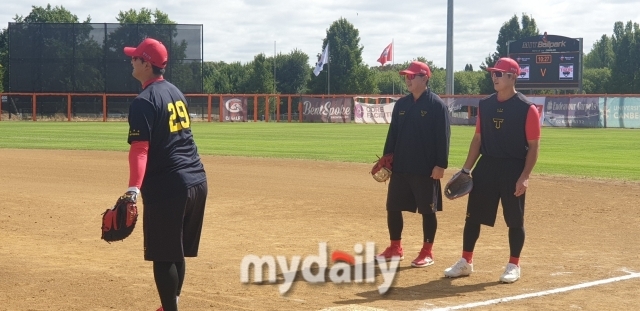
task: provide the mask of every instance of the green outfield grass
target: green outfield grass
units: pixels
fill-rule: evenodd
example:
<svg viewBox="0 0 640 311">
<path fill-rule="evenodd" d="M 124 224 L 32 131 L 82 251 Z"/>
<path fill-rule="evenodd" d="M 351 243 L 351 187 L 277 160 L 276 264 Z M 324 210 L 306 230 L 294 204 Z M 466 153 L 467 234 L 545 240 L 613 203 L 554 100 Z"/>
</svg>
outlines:
<svg viewBox="0 0 640 311">
<path fill-rule="evenodd" d="M 303 123 L 193 123 L 193 132 L 201 154 L 258 157 L 273 157 L 371 163 L 381 154 L 388 127 L 383 125 Z M 539 161 L 533 173 L 633 180 L 640 180 L 640 130 L 622 129 L 573 129 L 544 127 L 542 131 L 541 151 Z M 128 151 L 127 137 L 128 125 L 123 122 L 0 122 L 0 148 L 29 149 L 67 149 Z M 450 168 L 459 168 L 465 159 L 474 127 L 464 126 L 452 126 Z"/>
</svg>

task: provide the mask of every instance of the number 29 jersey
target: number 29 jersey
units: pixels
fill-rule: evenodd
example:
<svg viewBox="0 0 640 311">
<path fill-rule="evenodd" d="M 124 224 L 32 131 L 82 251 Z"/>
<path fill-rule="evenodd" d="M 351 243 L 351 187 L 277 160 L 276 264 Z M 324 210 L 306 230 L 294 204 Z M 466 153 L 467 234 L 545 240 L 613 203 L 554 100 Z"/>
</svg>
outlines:
<svg viewBox="0 0 640 311">
<path fill-rule="evenodd" d="M 146 170 L 142 185 L 143 190 L 150 187 L 155 188 L 169 185 L 189 188 L 206 180 L 206 174 L 197 149 L 191 130 L 191 122 L 184 94 L 170 82 L 161 79 L 150 84 L 138 95 L 130 105 L 128 118 L 129 126 L 128 143 L 130 144 L 136 141 L 149 141 L 149 147 Z"/>
</svg>

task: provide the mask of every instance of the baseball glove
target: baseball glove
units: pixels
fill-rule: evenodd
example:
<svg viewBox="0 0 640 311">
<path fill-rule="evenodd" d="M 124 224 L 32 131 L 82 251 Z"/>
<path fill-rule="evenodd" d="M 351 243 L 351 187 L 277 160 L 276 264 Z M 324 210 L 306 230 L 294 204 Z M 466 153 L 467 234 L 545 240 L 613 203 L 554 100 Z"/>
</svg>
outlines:
<svg viewBox="0 0 640 311">
<path fill-rule="evenodd" d="M 470 174 L 465 172 L 461 170 L 453 176 L 449 182 L 445 185 L 444 193 L 447 198 L 451 200 L 464 196 L 471 192 L 473 186 L 473 182 Z"/>
<path fill-rule="evenodd" d="M 390 177 L 392 173 L 393 155 L 391 152 L 378 159 L 375 163 L 371 171 L 371 174 L 376 181 L 381 182 L 386 182 Z"/>
<path fill-rule="evenodd" d="M 134 192 L 128 192 L 119 198 L 113 208 L 107 210 L 103 213 L 102 222 L 102 239 L 108 242 L 119 241 L 128 237 L 134 231 L 138 216 L 138 212 L 136 203 L 137 199 L 137 194 Z"/>
</svg>

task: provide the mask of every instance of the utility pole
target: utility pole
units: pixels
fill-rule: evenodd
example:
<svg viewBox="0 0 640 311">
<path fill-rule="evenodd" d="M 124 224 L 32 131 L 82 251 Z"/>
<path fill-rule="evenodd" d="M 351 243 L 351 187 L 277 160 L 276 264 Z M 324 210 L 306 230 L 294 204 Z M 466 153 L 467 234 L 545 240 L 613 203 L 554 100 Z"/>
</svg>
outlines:
<svg viewBox="0 0 640 311">
<path fill-rule="evenodd" d="M 448 0 L 447 13 L 447 36 L 446 59 L 446 95 L 454 95 L 454 80 L 453 57 L 453 0 Z"/>
</svg>

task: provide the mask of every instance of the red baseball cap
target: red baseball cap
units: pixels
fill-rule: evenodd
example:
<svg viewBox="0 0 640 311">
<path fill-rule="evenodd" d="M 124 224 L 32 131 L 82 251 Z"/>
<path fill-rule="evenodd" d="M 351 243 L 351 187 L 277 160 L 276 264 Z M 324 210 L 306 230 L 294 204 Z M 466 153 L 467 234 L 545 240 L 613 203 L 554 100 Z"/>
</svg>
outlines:
<svg viewBox="0 0 640 311">
<path fill-rule="evenodd" d="M 512 73 L 516 75 L 516 76 L 520 74 L 520 67 L 518 63 L 514 59 L 506 57 L 502 58 L 500 58 L 493 67 L 490 67 L 485 70 L 490 71 L 498 71 L 508 73 Z"/>
<path fill-rule="evenodd" d="M 146 38 L 136 47 L 125 47 L 124 52 L 127 56 L 134 57 L 139 57 L 149 62 L 153 65 L 160 68 L 165 68 L 167 64 L 168 60 L 168 53 L 166 48 L 160 41 L 150 38 Z"/>
<path fill-rule="evenodd" d="M 431 71 L 428 65 L 422 62 L 414 61 L 409 65 L 407 69 L 400 71 L 400 75 L 414 74 L 417 75 L 425 75 L 430 78 L 431 74 Z"/>
</svg>

